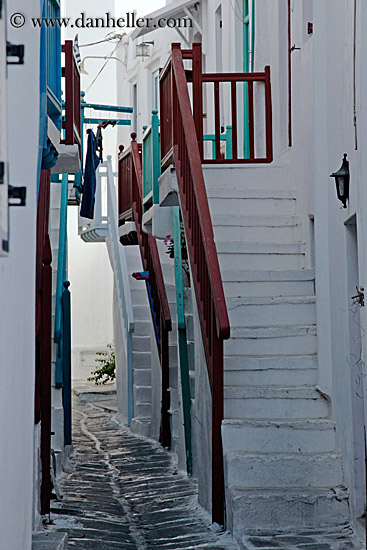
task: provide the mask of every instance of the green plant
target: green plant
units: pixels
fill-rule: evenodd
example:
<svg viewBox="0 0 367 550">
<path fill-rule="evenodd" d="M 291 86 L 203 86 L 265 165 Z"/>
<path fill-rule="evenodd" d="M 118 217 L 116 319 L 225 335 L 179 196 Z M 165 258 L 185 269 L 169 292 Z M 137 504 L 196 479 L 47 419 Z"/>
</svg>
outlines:
<svg viewBox="0 0 367 550">
<path fill-rule="evenodd" d="M 95 361 L 101 364 L 101 366 L 92 372 L 92 376 L 88 378 L 88 381 L 93 381 L 97 385 L 101 385 L 116 379 L 115 354 L 114 349 L 112 344 L 107 344 L 108 351 L 99 352 L 95 353 L 99 356 Z"/>
</svg>

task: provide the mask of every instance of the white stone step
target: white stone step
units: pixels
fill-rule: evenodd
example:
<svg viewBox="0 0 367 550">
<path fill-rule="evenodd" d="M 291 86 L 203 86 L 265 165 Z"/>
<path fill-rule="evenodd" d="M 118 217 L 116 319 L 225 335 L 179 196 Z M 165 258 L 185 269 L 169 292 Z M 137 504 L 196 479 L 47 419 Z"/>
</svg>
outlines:
<svg viewBox="0 0 367 550">
<path fill-rule="evenodd" d="M 224 342 L 224 353 L 226 356 L 231 355 L 239 355 L 243 354 L 256 356 L 273 355 L 313 354 L 317 352 L 317 346 L 316 325 L 309 325 L 305 326 L 295 325 L 284 325 L 280 326 L 274 326 L 243 328 L 232 327 L 231 332 L 231 338 Z"/>
<path fill-rule="evenodd" d="M 295 370 L 283 368 L 278 369 L 258 370 L 247 370 L 243 369 L 239 370 L 224 370 L 224 384 L 227 386 L 241 386 L 245 385 L 252 386 L 256 386 L 265 385 L 283 387 L 287 385 L 296 387 L 309 386 L 313 386 L 317 384 L 318 378 L 318 373 L 317 368 L 311 369 L 304 368 Z"/>
<path fill-rule="evenodd" d="M 324 398 L 313 388 L 296 388 L 292 387 L 278 388 L 274 388 L 266 386 L 253 387 L 243 386 L 230 386 L 224 388 L 224 417 L 229 419 L 310 419 L 327 418 L 329 413 L 329 402 Z"/>
<path fill-rule="evenodd" d="M 135 402 L 134 405 L 134 417 L 141 418 L 150 418 L 151 416 L 151 403 L 143 403 Z"/>
<path fill-rule="evenodd" d="M 216 214 L 227 214 L 230 216 L 239 214 L 244 215 L 250 215 L 256 212 L 261 212 L 262 215 L 294 215 L 296 208 L 296 195 L 294 191 L 284 190 L 280 190 L 256 189 L 252 190 L 242 189 L 229 189 L 224 186 L 221 188 L 211 188 L 207 190 L 207 195 L 211 214 L 214 218 Z"/>
<path fill-rule="evenodd" d="M 233 451 L 298 453 L 323 453 L 335 451 L 335 424 L 329 420 L 224 420 L 222 424 L 223 453 Z"/>
<path fill-rule="evenodd" d="M 246 242 L 287 242 L 292 243 L 301 241 L 301 221 L 299 217 L 293 216 L 286 216 L 276 215 L 272 216 L 244 215 L 231 215 L 215 214 L 212 219 L 215 239 L 218 241 L 232 241 L 234 238 L 239 241 Z"/>
<path fill-rule="evenodd" d="M 151 386 L 151 370 L 150 368 L 148 369 L 134 369 L 133 376 L 134 385 L 139 386 Z"/>
<path fill-rule="evenodd" d="M 228 271 L 224 269 L 222 272 L 222 278 L 225 295 L 229 297 L 242 296 L 267 296 L 271 297 L 282 296 L 311 296 L 315 294 L 314 283 L 314 271 L 300 269 L 293 271 L 267 271 L 263 270 L 257 271 Z"/>
<path fill-rule="evenodd" d="M 145 305 L 133 305 L 133 309 L 134 317 L 137 320 L 141 320 L 145 321 L 150 319 L 151 315 L 149 306 Z"/>
<path fill-rule="evenodd" d="M 151 368 L 151 353 L 150 351 L 148 352 L 137 352 L 133 354 L 133 368 L 136 369 L 144 369 Z"/>
<path fill-rule="evenodd" d="M 144 404 L 151 403 L 151 387 L 149 386 L 138 386 L 134 384 L 134 389 L 133 387 L 134 395 L 134 403 L 137 404 Z"/>
<path fill-rule="evenodd" d="M 337 487 L 332 489 L 304 488 L 270 489 L 266 491 L 262 489 L 229 489 L 226 494 L 228 527 L 237 541 L 245 533 L 254 531 L 254 525 L 258 532 L 277 529 L 285 531 L 298 529 L 336 526 L 341 525 L 348 521 L 349 517 L 348 495 L 342 487 Z"/>
<path fill-rule="evenodd" d="M 260 297 L 238 298 L 227 298 L 226 301 L 229 318 L 232 328 L 239 327 L 259 327 L 268 325 L 288 325 L 292 324 L 303 325 L 312 325 L 316 323 L 316 319 L 315 296 L 297 297 Z"/>
<path fill-rule="evenodd" d="M 225 477 L 227 486 L 243 487 L 245 483 L 247 489 L 255 488 L 308 487 L 335 487 L 343 484 L 343 474 L 341 456 L 337 454 L 287 455 L 288 454 L 253 454 L 242 452 L 231 452 L 225 454 Z"/>
<path fill-rule="evenodd" d="M 223 272 L 228 265 L 232 269 L 241 270 L 245 269 L 258 270 L 293 270 L 304 268 L 305 250 L 305 243 L 282 244 L 270 243 L 245 243 L 237 241 L 233 242 L 226 242 L 220 241 L 216 243 L 220 267 Z"/>
<path fill-rule="evenodd" d="M 143 336 L 135 335 L 135 332 L 132 336 L 132 346 L 133 352 L 150 352 L 151 350 L 151 340 L 150 336 Z"/>
<path fill-rule="evenodd" d="M 284 189 L 289 188 L 287 170 L 288 164 L 278 165 L 248 165 L 242 166 L 237 164 L 229 165 L 222 165 L 216 164 L 215 167 L 203 164 L 203 172 L 207 190 L 216 187 L 222 188 L 251 189 L 265 188 L 278 189 Z"/>
<path fill-rule="evenodd" d="M 150 317 L 146 320 L 141 320 L 143 319 L 135 320 L 135 327 L 133 335 L 136 336 L 150 336 L 152 331 L 152 322 Z M 149 314 L 150 316 L 150 311 Z"/>
</svg>

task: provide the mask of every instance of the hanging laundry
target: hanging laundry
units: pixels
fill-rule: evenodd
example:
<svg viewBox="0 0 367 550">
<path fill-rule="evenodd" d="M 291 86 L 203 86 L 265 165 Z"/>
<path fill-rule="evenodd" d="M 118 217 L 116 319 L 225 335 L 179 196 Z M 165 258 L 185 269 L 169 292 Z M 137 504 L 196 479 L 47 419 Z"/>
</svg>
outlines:
<svg viewBox="0 0 367 550">
<path fill-rule="evenodd" d="M 80 214 L 83 218 L 94 219 L 94 209 L 96 185 L 96 170 L 100 161 L 96 153 L 97 145 L 96 138 L 92 130 L 87 130 L 88 136 L 87 152 L 84 173 L 83 195 L 82 204 Z"/>
<path fill-rule="evenodd" d="M 96 146 L 97 150 L 99 153 L 99 158 L 101 163 L 103 163 L 103 142 L 102 129 L 101 122 L 100 122 L 97 129 L 96 140 L 97 144 Z"/>
</svg>

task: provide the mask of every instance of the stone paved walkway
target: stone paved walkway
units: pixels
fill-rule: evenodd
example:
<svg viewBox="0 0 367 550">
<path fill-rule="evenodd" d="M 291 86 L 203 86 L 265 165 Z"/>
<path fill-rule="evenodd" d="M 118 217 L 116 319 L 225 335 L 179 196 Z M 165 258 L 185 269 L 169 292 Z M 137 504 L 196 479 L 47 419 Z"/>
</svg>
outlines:
<svg viewBox="0 0 367 550">
<path fill-rule="evenodd" d="M 63 500 L 53 503 L 51 517 L 58 529 L 64 528 L 69 534 L 68 550 L 117 550 L 175 549 L 215 550 L 236 549 L 228 534 L 217 533 L 206 514 L 196 503 L 197 487 L 194 481 L 175 471 L 170 455 L 157 444 L 135 437 L 112 421 L 110 414 L 94 404 L 82 404 L 78 402 L 73 411 L 73 441 L 75 452 L 73 471 L 65 476 L 60 484 Z"/>
<path fill-rule="evenodd" d="M 111 414 L 101 408 L 101 404 L 82 403 L 77 399 L 73 412 L 73 439 L 75 451 L 71 473 L 65 475 L 61 483 L 62 501 L 52 503 L 52 518 L 55 529 L 67 531 L 69 537 L 68 550 L 148 550 L 152 549 L 221 550 L 234 550 L 238 548 L 229 535 L 217 532 L 210 522 L 209 516 L 197 505 L 197 486 L 195 482 L 176 472 L 170 456 L 157 444 L 136 437 L 113 422 Z M 350 529 L 331 533 L 321 532 L 305 532 L 289 535 L 248 536 L 243 539 L 240 550 L 274 549 L 301 550 L 363 550 L 365 546 L 352 541 Z"/>
</svg>

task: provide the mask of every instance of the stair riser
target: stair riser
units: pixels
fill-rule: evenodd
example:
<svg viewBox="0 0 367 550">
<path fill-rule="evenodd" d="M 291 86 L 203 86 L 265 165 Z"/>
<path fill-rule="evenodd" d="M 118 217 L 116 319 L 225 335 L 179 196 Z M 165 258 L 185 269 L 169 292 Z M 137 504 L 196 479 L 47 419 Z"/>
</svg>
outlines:
<svg viewBox="0 0 367 550">
<path fill-rule="evenodd" d="M 233 305 L 227 303 L 228 312 L 231 325 L 244 326 L 252 326 L 283 325 L 299 324 L 304 326 L 307 325 L 312 325 L 316 323 L 316 312 L 314 303 L 305 304 L 299 303 L 286 303 L 267 305 L 253 305 L 249 304 L 239 305 L 241 304 Z"/>
<path fill-rule="evenodd" d="M 292 370 L 317 369 L 317 357 L 310 355 L 298 355 L 296 356 L 255 357 L 239 356 L 225 357 L 224 366 L 224 370 L 247 371 L 245 370 L 258 371 L 265 371 L 269 369 L 277 371 L 283 369 Z"/>
<path fill-rule="evenodd" d="M 300 456 L 284 455 L 249 455 L 230 453 L 225 456 L 225 477 L 227 486 L 251 488 L 283 488 L 288 487 L 292 488 L 319 487 L 336 487 L 343 484 L 343 475 L 341 457 L 337 455 Z"/>
<path fill-rule="evenodd" d="M 134 385 L 139 386 L 150 386 L 151 384 L 151 370 L 149 369 L 138 369 L 134 370 Z"/>
<path fill-rule="evenodd" d="M 232 253 L 218 253 L 221 270 L 225 270 L 226 267 L 231 266 L 231 269 L 236 269 L 241 270 L 245 269 L 262 270 L 278 270 L 303 269 L 305 261 L 304 254 L 300 253 L 286 254 L 282 253 L 280 254 L 270 253 L 266 254 Z"/>
<path fill-rule="evenodd" d="M 301 226 L 281 227 L 261 226 L 260 224 L 254 227 L 240 226 L 241 227 L 217 225 L 214 217 L 213 223 L 214 227 L 214 235 L 216 241 L 232 241 L 234 238 L 237 241 L 253 243 L 259 242 L 262 243 L 293 243 L 300 242 L 301 238 Z"/>
<path fill-rule="evenodd" d="M 274 215 L 275 213 L 278 215 L 295 215 L 296 200 L 292 199 L 255 198 L 226 198 L 222 197 L 218 198 L 209 196 L 209 202 L 210 210 L 213 216 L 216 214 L 241 215 L 250 215 L 256 212 L 261 212 L 261 215 Z"/>
<path fill-rule="evenodd" d="M 248 399 L 244 398 L 240 399 L 228 399 L 224 398 L 224 417 L 230 419 L 304 419 L 310 419 L 327 418 L 329 411 L 328 403 L 324 400 L 320 399 L 286 398 L 280 399 L 270 398 Z"/>
<path fill-rule="evenodd" d="M 224 352 L 225 356 L 230 355 L 240 355 L 245 353 L 248 355 L 268 355 L 281 354 L 283 353 L 289 355 L 297 353 L 304 354 L 310 353 L 311 354 L 316 353 L 317 349 L 317 339 L 316 335 L 308 335 L 306 336 L 301 336 L 277 338 L 234 338 L 224 343 Z"/>
<path fill-rule="evenodd" d="M 134 336 L 151 336 L 152 328 L 152 322 L 149 317 L 147 321 L 140 320 L 135 322 Z"/>
<path fill-rule="evenodd" d="M 335 447 L 335 429 L 332 427 L 323 429 L 315 424 L 312 429 L 297 429 L 287 426 L 287 427 L 274 423 L 267 426 L 256 426 L 249 423 L 248 425 L 232 426 L 224 424 L 222 428 L 223 448 L 224 452 L 235 451 L 264 452 L 310 453 L 314 452 L 319 453 L 333 451 Z"/>
<path fill-rule="evenodd" d="M 224 384 L 227 386 L 247 385 L 248 386 L 286 386 L 286 385 L 294 387 L 299 386 L 311 386 L 317 384 L 318 374 L 317 369 L 289 370 L 267 369 L 269 370 L 260 370 L 254 371 L 250 370 L 236 371 L 224 371 Z"/>
<path fill-rule="evenodd" d="M 252 494 L 246 491 L 240 496 L 234 492 L 233 496 L 227 492 L 228 527 L 236 540 L 247 532 L 253 532 L 255 526 L 258 531 L 275 529 L 282 530 L 312 528 L 319 526 L 341 525 L 348 521 L 349 515 L 348 501 L 345 499 L 340 501 L 332 492 L 316 495 L 308 495 L 306 490 L 303 494 L 290 495 L 286 491 L 282 494 Z"/>
<path fill-rule="evenodd" d="M 242 167 L 231 166 L 221 167 L 215 166 L 215 169 L 209 165 L 203 165 L 203 172 L 207 189 L 223 189 L 223 185 L 227 187 L 239 189 L 277 189 L 282 190 L 290 188 L 290 182 L 288 177 L 286 168 L 284 166 L 264 165 L 252 166 L 246 165 L 245 171 Z"/>
<path fill-rule="evenodd" d="M 151 340 L 150 336 L 133 336 L 132 341 L 132 348 L 134 352 L 149 352 L 151 349 Z"/>
<path fill-rule="evenodd" d="M 151 414 L 151 404 L 149 403 L 136 403 L 135 401 L 134 408 L 134 415 L 135 417 L 146 418 L 150 418 Z"/>
<path fill-rule="evenodd" d="M 310 296 L 314 295 L 314 285 L 312 281 L 282 282 L 270 282 L 224 282 L 223 285 L 226 297 L 235 297 L 239 296 L 256 297 L 299 296 Z"/>
<path fill-rule="evenodd" d="M 151 367 L 151 353 L 149 352 L 139 352 L 133 354 L 133 368 L 136 369 L 150 369 Z"/>
<path fill-rule="evenodd" d="M 150 387 L 138 386 L 134 386 L 134 401 L 137 405 L 151 403 L 151 389 Z"/>
</svg>

